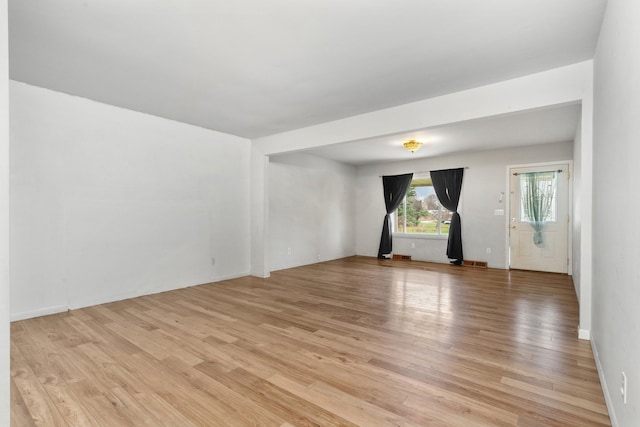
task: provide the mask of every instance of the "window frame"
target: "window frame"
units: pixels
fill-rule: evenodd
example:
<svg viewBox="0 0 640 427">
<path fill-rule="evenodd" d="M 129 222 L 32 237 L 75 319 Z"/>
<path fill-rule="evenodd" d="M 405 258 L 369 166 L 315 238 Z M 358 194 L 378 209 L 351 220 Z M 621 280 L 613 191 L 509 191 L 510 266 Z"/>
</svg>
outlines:
<svg viewBox="0 0 640 427">
<path fill-rule="evenodd" d="M 406 215 L 404 216 L 403 231 L 398 231 L 398 214 L 400 207 L 392 214 L 392 234 L 394 237 L 405 238 L 432 239 L 448 239 L 448 231 L 446 234 L 442 233 L 442 215 L 444 211 L 450 212 L 441 203 L 438 210 L 437 227 L 436 225 L 437 233 L 406 232 L 407 226 Z M 430 176 L 418 175 L 419 176 L 414 175 L 409 188 L 424 187 L 433 187 L 433 186 Z M 402 201 L 401 206 L 404 212 L 406 212 L 407 200 L 406 194 Z"/>
</svg>

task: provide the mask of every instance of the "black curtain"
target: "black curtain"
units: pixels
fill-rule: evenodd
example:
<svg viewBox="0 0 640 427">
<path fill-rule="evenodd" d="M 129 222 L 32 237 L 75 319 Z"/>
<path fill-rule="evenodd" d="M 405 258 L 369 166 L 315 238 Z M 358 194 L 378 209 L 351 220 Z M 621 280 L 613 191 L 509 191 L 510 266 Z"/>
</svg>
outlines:
<svg viewBox="0 0 640 427">
<path fill-rule="evenodd" d="M 461 234 L 461 225 L 460 216 L 457 211 L 460 195 L 463 178 L 464 168 L 454 169 L 431 171 L 430 174 L 433 186 L 439 201 L 444 207 L 453 213 L 449 230 L 447 250 L 447 255 L 453 264 L 461 265 L 463 261 L 463 254 Z"/>
<path fill-rule="evenodd" d="M 382 176 L 383 187 L 386 209 L 386 214 L 384 220 L 378 254 L 378 258 L 383 259 L 385 255 L 392 253 L 392 242 L 391 231 L 389 221 L 389 215 L 393 213 L 399 206 L 405 196 L 413 177 L 413 173 L 400 175 L 390 176 Z"/>
</svg>

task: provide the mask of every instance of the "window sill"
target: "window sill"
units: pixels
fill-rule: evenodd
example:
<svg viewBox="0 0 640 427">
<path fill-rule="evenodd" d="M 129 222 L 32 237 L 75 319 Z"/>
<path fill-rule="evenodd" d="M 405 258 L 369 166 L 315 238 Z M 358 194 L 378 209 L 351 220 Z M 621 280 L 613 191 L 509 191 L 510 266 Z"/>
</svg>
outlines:
<svg viewBox="0 0 640 427">
<path fill-rule="evenodd" d="M 437 240 L 447 240 L 449 235 L 423 234 L 419 234 L 417 233 L 413 234 L 397 233 L 396 232 L 392 233 L 392 238 L 414 239 Z"/>
</svg>

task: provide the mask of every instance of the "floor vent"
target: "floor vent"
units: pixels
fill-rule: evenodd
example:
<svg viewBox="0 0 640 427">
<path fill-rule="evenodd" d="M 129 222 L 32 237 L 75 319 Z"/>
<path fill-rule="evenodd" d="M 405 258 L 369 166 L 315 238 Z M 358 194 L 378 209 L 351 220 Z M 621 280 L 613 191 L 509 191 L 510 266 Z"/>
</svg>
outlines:
<svg viewBox="0 0 640 427">
<path fill-rule="evenodd" d="M 467 267 L 480 268 L 486 268 L 488 267 L 487 262 L 483 261 L 465 260 L 464 259 L 463 265 Z"/>
<path fill-rule="evenodd" d="M 411 261 L 411 256 L 409 255 L 393 254 L 392 260 L 398 260 Z"/>
</svg>

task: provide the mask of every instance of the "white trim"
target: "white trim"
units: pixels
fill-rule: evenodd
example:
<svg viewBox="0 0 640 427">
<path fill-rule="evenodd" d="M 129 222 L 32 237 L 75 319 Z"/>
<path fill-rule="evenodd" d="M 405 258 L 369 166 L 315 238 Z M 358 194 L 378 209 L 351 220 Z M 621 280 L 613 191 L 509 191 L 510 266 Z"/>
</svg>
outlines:
<svg viewBox="0 0 640 427">
<path fill-rule="evenodd" d="M 595 339 L 591 339 L 591 346 L 599 377 L 608 412 L 612 427 L 617 427 L 619 426 L 615 412 L 612 397 L 609 390 L 604 373 L 600 360 L 598 353 L 596 344 Z"/>
<path fill-rule="evenodd" d="M 22 320 L 49 315 L 82 308 L 124 300 L 165 292 L 196 286 L 249 276 L 250 272 L 242 272 L 242 273 L 219 276 L 213 279 L 209 282 L 197 284 L 192 284 L 164 289 L 156 290 L 150 293 L 144 291 L 148 290 L 138 290 L 137 292 L 125 293 L 82 300 L 66 305 L 58 305 L 22 312 L 11 314 L 11 322 Z"/>
<path fill-rule="evenodd" d="M 241 273 L 215 277 L 209 282 L 194 284 L 190 284 L 162 289 L 154 289 L 152 292 L 148 289 L 140 289 L 134 292 L 124 293 L 113 295 L 105 296 L 77 301 L 69 305 L 69 310 L 77 309 L 124 300 L 166 292 L 212 283 L 243 277 L 249 276 L 250 272 L 245 272 Z"/>
<path fill-rule="evenodd" d="M 252 274 L 248 271 L 239 273 L 233 274 L 231 274 L 223 276 L 219 276 L 213 279 L 210 283 L 228 280 L 244 277 L 249 276 Z M 198 285 L 189 285 L 192 286 L 200 286 Z"/>
<path fill-rule="evenodd" d="M 256 274 L 251 274 L 252 277 L 262 278 L 266 279 L 271 277 L 270 272 L 265 272 L 267 273 L 261 273 L 260 275 Z"/>
<path fill-rule="evenodd" d="M 568 192 L 568 210 L 567 210 L 569 218 L 567 226 L 568 227 L 567 232 L 567 245 L 568 267 L 567 271 L 568 275 L 573 276 L 573 234 L 574 212 L 574 202 L 573 204 L 574 196 L 574 178 L 573 159 L 568 162 L 569 173 Z"/>
<path fill-rule="evenodd" d="M 58 305 L 54 306 L 46 307 L 33 310 L 16 313 L 12 313 L 10 317 L 11 322 L 12 322 L 38 317 L 64 312 L 69 310 L 68 305 Z"/>
<path fill-rule="evenodd" d="M 559 160 L 555 161 L 551 161 L 543 162 L 532 163 L 522 164 L 508 165 L 507 167 L 508 169 L 513 168 L 518 168 L 537 167 L 542 166 L 555 165 L 571 163 L 573 161 L 571 160 Z"/>
<path fill-rule="evenodd" d="M 506 182 L 504 202 L 505 203 L 504 207 L 505 211 L 504 222 L 505 231 L 504 244 L 504 249 L 505 257 L 504 261 L 505 269 L 508 270 L 510 269 L 510 223 L 511 195 L 510 191 L 511 185 L 511 178 L 510 174 L 511 168 L 515 167 L 517 166 L 513 166 L 507 165 L 505 172 Z"/>
<path fill-rule="evenodd" d="M 578 338 L 582 340 L 591 340 L 591 335 L 590 330 L 586 329 L 583 329 L 579 328 L 578 331 Z"/>
</svg>

